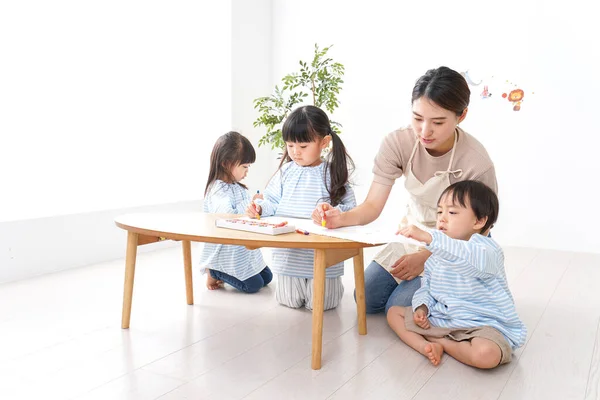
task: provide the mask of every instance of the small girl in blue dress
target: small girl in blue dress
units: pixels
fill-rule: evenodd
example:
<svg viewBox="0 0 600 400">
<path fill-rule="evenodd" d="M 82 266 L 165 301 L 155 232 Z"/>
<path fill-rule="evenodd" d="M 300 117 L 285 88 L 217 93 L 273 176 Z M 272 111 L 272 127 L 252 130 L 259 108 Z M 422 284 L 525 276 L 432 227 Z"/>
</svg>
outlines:
<svg viewBox="0 0 600 400">
<path fill-rule="evenodd" d="M 214 146 L 210 160 L 210 170 L 205 191 L 203 211 L 207 213 L 219 213 L 242 214 L 251 202 L 247 187 L 240 182 L 247 176 L 249 167 L 256 159 L 255 149 L 247 138 L 236 132 L 229 132 L 218 139 Z M 265 263 L 260 250 L 249 250 L 242 246 L 205 243 L 201 255 L 201 267 L 205 268 L 207 273 L 207 286 L 209 290 L 218 289 L 223 283 L 227 283 L 240 291 L 253 294 L 272 281 L 272 273 Z"/>
</svg>

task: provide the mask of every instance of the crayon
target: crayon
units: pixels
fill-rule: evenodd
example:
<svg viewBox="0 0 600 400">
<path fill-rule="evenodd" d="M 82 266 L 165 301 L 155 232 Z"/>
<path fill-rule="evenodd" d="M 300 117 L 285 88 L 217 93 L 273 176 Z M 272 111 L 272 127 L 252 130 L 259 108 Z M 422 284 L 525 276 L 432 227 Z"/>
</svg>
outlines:
<svg viewBox="0 0 600 400">
<path fill-rule="evenodd" d="M 252 203 L 254 207 L 255 211 L 257 211 L 256 204 L 253 200 Z M 257 213 L 256 216 L 257 219 L 260 220 L 260 214 Z M 260 192 L 258 189 L 256 193 L 259 194 Z"/>
</svg>

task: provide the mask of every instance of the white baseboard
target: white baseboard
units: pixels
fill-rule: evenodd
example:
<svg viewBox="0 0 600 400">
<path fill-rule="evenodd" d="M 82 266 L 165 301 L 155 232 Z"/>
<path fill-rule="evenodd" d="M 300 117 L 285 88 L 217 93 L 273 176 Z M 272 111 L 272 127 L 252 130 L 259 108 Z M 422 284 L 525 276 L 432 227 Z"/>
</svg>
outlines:
<svg viewBox="0 0 600 400">
<path fill-rule="evenodd" d="M 119 215 L 136 212 L 195 211 L 202 210 L 202 200 L 121 209 L 27 220 L 0 222 L 0 283 L 10 282 L 49 273 L 125 257 L 126 239 L 126 232 L 114 225 L 114 218 Z M 180 245 L 176 242 L 166 241 L 138 248 L 140 252 Z"/>
</svg>

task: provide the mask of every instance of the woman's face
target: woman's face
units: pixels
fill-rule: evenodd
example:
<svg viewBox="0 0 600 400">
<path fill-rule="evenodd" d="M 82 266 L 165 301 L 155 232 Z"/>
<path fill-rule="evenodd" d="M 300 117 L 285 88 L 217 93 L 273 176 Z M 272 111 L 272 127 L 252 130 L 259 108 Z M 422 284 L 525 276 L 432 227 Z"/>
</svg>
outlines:
<svg viewBox="0 0 600 400">
<path fill-rule="evenodd" d="M 414 131 L 421 143 L 432 156 L 439 156 L 444 154 L 452 149 L 454 142 L 454 135 L 455 129 L 458 123 L 463 120 L 466 115 L 466 110 L 460 118 L 452 111 L 442 108 L 427 98 L 423 96 L 413 102 L 412 107 L 413 116 L 412 121 L 412 127 Z"/>
</svg>

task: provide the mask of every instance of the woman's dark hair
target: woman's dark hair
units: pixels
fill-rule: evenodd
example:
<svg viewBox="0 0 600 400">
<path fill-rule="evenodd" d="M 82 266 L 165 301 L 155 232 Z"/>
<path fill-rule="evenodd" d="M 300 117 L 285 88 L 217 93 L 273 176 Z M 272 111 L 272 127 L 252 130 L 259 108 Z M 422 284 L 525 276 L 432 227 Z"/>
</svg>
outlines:
<svg viewBox="0 0 600 400">
<path fill-rule="evenodd" d="M 452 202 L 466 208 L 468 203 L 478 220 L 488 217 L 486 223 L 479 233 L 485 232 L 494 225 L 497 220 L 499 211 L 499 201 L 495 192 L 486 185 L 478 181 L 470 180 L 466 180 L 457 182 L 447 187 L 442 193 L 438 202 L 447 195 L 452 195 Z"/>
<path fill-rule="evenodd" d="M 235 179 L 231 173 L 231 169 L 237 165 L 254 163 L 256 158 L 255 150 L 249 140 L 238 132 L 231 131 L 218 138 L 213 148 L 210 159 L 210 169 L 205 191 L 205 197 L 208 192 L 210 186 L 218 179 L 231 183 L 236 183 L 245 188 L 247 187 L 239 182 L 235 182 Z"/>
<path fill-rule="evenodd" d="M 461 116 L 469 104 L 470 98 L 470 90 L 464 77 L 459 73 L 447 67 L 443 66 L 436 69 L 431 69 L 418 79 L 413 89 L 412 96 L 412 103 L 421 97 L 425 97 L 444 109 L 454 112 L 457 116 Z"/>
<path fill-rule="evenodd" d="M 287 118 L 282 128 L 282 137 L 284 142 L 309 143 L 325 137 L 331 134 L 332 142 L 332 150 L 327 156 L 324 173 L 324 181 L 327 182 L 327 174 L 330 174 L 331 187 L 326 186 L 330 197 L 329 200 L 334 207 L 341 202 L 346 192 L 345 185 L 348 183 L 350 171 L 354 170 L 354 164 L 339 136 L 332 130 L 330 121 L 326 113 L 318 107 L 309 105 L 300 107 L 294 110 Z M 292 160 L 287 150 L 286 146 L 279 168 Z"/>
</svg>

